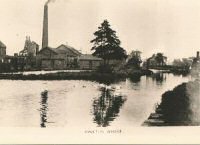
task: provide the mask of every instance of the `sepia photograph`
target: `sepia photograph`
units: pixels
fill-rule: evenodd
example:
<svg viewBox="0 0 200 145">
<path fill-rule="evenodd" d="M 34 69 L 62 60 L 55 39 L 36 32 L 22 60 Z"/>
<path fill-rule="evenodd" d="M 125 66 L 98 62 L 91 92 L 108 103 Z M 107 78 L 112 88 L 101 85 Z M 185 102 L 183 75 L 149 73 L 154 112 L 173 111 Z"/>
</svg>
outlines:
<svg viewBox="0 0 200 145">
<path fill-rule="evenodd" d="M 165 144 L 170 143 L 199 143 L 200 128 L 200 0 L 195 0 L 0 0 L 0 130 L 0 143 L 7 144 L 47 144 L 51 143 L 72 144 L 108 144 L 161 143 Z"/>
</svg>

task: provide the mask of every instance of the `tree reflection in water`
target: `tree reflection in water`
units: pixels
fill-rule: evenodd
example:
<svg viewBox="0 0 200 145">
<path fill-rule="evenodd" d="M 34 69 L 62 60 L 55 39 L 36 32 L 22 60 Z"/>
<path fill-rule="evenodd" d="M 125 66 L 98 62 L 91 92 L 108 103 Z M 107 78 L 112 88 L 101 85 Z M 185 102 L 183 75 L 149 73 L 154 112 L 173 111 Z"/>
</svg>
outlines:
<svg viewBox="0 0 200 145">
<path fill-rule="evenodd" d="M 111 89 L 102 88 L 101 91 L 101 95 L 98 99 L 94 100 L 93 104 L 93 108 L 94 122 L 98 124 L 99 127 L 105 127 L 109 126 L 110 122 L 112 122 L 118 115 L 120 111 L 120 109 L 126 100 L 127 99 L 123 96 L 119 94 L 115 94 L 115 91 L 109 90 Z"/>
<path fill-rule="evenodd" d="M 42 128 L 46 128 L 47 118 L 48 105 L 47 100 L 48 102 L 48 93 L 49 92 L 45 91 L 41 93 L 41 104 L 40 113 L 41 121 L 40 125 Z"/>
<path fill-rule="evenodd" d="M 166 75 L 162 73 L 156 73 L 152 75 L 152 79 L 158 83 L 158 84 L 162 84 L 165 80 L 166 82 Z"/>
<path fill-rule="evenodd" d="M 138 76 L 139 75 L 134 75 L 129 77 L 131 82 L 135 83 L 139 83 L 141 80 L 141 76 L 140 75 Z"/>
</svg>

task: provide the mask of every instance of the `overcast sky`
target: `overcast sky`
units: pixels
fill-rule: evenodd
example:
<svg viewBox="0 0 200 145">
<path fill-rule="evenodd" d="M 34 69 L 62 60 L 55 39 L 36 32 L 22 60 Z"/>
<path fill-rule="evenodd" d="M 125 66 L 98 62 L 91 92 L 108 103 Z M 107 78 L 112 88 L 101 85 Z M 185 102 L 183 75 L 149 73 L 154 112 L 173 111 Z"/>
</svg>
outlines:
<svg viewBox="0 0 200 145">
<path fill-rule="evenodd" d="M 89 54 L 92 46 L 89 41 L 94 38 L 93 34 L 105 18 L 110 22 L 112 28 L 117 31 L 117 34 L 122 43 L 122 47 L 129 52 L 136 49 L 142 51 L 142 58 L 150 57 L 153 53 L 162 52 L 170 59 L 194 56 L 198 50 L 200 50 L 200 0 L 55 0 L 55 2 L 49 4 L 49 46 L 54 47 L 66 42 L 77 49 Z M 0 0 L 0 39 L 7 47 L 7 53 L 12 55 L 14 52 L 18 52 L 23 49 L 26 35 L 30 36 L 32 40 L 36 41 L 41 47 L 43 15 L 43 7 L 46 0 Z"/>
</svg>

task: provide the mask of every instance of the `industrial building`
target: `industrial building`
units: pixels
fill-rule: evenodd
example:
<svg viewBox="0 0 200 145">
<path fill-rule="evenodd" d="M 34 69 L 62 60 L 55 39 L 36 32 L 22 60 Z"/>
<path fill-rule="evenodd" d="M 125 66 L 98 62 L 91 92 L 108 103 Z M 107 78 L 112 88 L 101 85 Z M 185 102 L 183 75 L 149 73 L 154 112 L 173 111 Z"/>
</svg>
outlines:
<svg viewBox="0 0 200 145">
<path fill-rule="evenodd" d="M 36 42 L 32 41 L 31 42 L 30 36 L 27 36 L 25 42 L 24 49 L 21 51 L 20 51 L 19 55 L 22 56 L 36 56 L 39 50 L 39 46 Z"/>
<path fill-rule="evenodd" d="M 70 46 L 62 44 L 56 48 L 53 48 L 49 47 L 48 42 L 48 3 L 46 3 L 44 7 L 43 27 L 42 42 L 42 49 L 38 52 L 36 57 L 37 67 L 41 69 L 48 70 L 53 70 L 72 69 L 96 69 L 101 63 L 102 59 L 95 57 L 91 55 L 84 55 L 74 48 Z"/>
<path fill-rule="evenodd" d="M 37 66 L 42 69 L 50 70 L 57 69 L 67 69 L 78 68 L 78 58 L 81 54 L 80 52 L 69 46 L 65 45 L 60 45 L 60 46 L 56 48 L 52 48 L 48 47 L 41 49 L 38 53 L 36 58 L 37 62 Z"/>
<path fill-rule="evenodd" d="M 80 69 L 85 69 L 94 70 L 98 68 L 103 62 L 103 59 L 101 58 L 99 58 L 89 54 L 85 54 L 81 55 L 78 59 L 78 64 Z"/>
<path fill-rule="evenodd" d="M 42 45 L 41 50 L 39 50 L 39 46 L 36 42 L 32 41 L 31 42 L 30 36 L 27 36 L 25 42 L 24 48 L 19 53 L 15 53 L 14 56 L 7 56 L 6 53 L 6 47 L 0 40 L 0 67 L 2 71 L 16 71 L 37 70 L 56 70 L 77 69 L 97 69 L 97 67 L 101 65 L 102 59 L 88 54 L 83 54 L 74 48 L 70 46 L 62 44 L 56 48 L 53 48 L 49 47 L 48 40 L 48 3 L 46 3 L 44 7 L 43 28 L 42 41 Z"/>
</svg>

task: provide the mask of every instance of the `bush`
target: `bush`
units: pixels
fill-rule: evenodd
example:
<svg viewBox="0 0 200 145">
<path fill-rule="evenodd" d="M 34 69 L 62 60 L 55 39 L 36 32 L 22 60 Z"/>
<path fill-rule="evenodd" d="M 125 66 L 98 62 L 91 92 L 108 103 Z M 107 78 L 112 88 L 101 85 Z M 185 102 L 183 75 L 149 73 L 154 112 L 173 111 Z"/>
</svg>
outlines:
<svg viewBox="0 0 200 145">
<path fill-rule="evenodd" d="M 97 72 L 102 73 L 113 73 L 113 67 L 112 66 L 107 64 L 102 64 L 104 65 L 100 65 L 97 69 Z"/>
</svg>

